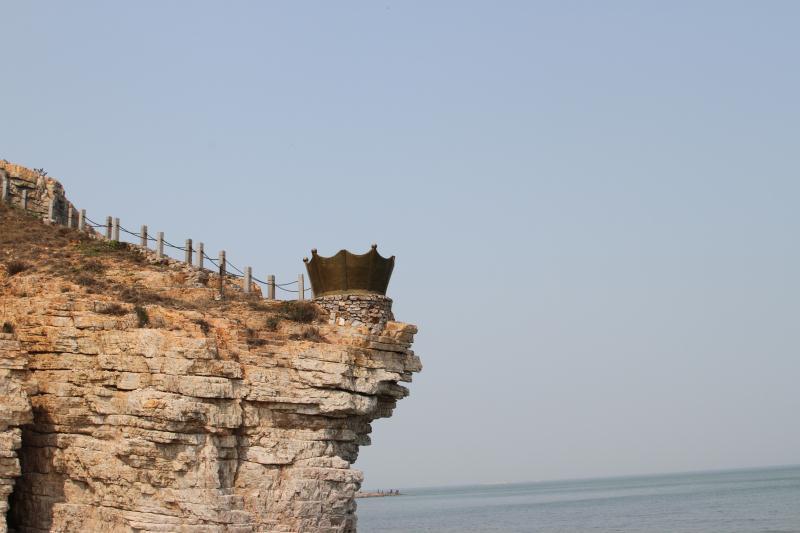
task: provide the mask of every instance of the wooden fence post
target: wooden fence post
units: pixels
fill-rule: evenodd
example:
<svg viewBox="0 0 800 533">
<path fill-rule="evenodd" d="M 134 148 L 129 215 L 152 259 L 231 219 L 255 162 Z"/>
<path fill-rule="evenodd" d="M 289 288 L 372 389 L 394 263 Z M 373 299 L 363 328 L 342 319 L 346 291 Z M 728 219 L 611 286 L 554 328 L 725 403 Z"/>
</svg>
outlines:
<svg viewBox="0 0 800 533">
<path fill-rule="evenodd" d="M 147 249 L 148 247 L 148 229 L 147 225 L 143 225 L 142 224 L 140 234 L 141 232 L 141 247 Z"/>
<path fill-rule="evenodd" d="M 156 251 L 158 259 L 162 259 L 164 255 L 164 233 L 162 232 L 158 232 L 157 235 L 157 251 Z"/>
<path fill-rule="evenodd" d="M 204 243 L 200 242 L 197 246 L 196 255 L 196 267 L 200 270 L 204 270 Z"/>
<path fill-rule="evenodd" d="M 269 275 L 267 281 L 268 294 L 267 298 L 271 300 L 275 300 L 275 276 L 273 275 Z"/>
<path fill-rule="evenodd" d="M 224 284 L 226 273 L 226 256 L 225 251 L 220 251 L 219 256 L 219 295 L 221 300 L 224 295 Z"/>
<path fill-rule="evenodd" d="M 186 239 L 185 246 L 185 263 L 191 266 L 192 262 L 192 250 L 193 252 L 192 243 L 192 239 Z"/>
<path fill-rule="evenodd" d="M 113 231 L 113 240 L 119 243 L 120 239 L 120 219 L 118 218 L 114 218 Z"/>
<path fill-rule="evenodd" d="M 111 216 L 108 216 L 106 220 L 106 238 L 110 241 L 112 238 L 112 227 L 113 221 Z"/>
<path fill-rule="evenodd" d="M 305 298 L 304 291 L 304 278 L 303 274 L 299 274 L 298 279 L 298 300 L 302 302 Z"/>
<path fill-rule="evenodd" d="M 9 183 L 8 178 L 4 175 L 2 179 L 2 187 L 1 191 L 2 199 L 3 202 L 8 202 L 10 197 L 9 190 Z"/>
<path fill-rule="evenodd" d="M 21 201 L 23 210 L 27 210 L 28 200 L 28 190 L 23 188 L 22 193 L 22 199 Z"/>
<path fill-rule="evenodd" d="M 71 229 L 73 228 L 74 210 L 73 206 L 69 204 L 67 214 L 66 227 Z"/>
<path fill-rule="evenodd" d="M 251 294 L 252 276 L 252 268 L 248 266 L 245 269 L 245 273 L 243 281 L 243 288 L 245 294 Z"/>
<path fill-rule="evenodd" d="M 78 230 L 82 233 L 85 229 L 86 210 L 82 209 L 79 213 L 78 226 Z"/>
</svg>

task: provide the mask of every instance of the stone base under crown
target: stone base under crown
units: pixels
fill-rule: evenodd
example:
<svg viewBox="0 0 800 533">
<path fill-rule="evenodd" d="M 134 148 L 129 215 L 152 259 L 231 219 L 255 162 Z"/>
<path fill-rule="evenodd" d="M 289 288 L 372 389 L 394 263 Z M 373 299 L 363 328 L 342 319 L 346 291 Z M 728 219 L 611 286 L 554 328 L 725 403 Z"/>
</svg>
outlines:
<svg viewBox="0 0 800 533">
<path fill-rule="evenodd" d="M 328 313 L 328 320 L 331 325 L 352 326 L 367 326 L 372 334 L 378 334 L 382 331 L 388 321 L 394 321 L 394 316 L 391 309 L 392 305 L 392 299 L 382 295 L 374 294 L 361 294 L 359 295 L 328 295 L 315 298 L 314 302 Z"/>
</svg>

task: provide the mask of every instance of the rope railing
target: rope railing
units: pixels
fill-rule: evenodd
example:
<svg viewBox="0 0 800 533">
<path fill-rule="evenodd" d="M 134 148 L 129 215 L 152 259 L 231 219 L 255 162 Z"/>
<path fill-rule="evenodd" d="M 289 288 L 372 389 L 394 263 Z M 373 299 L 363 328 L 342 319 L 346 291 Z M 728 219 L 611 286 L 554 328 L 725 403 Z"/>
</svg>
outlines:
<svg viewBox="0 0 800 533">
<path fill-rule="evenodd" d="M 219 259 L 214 259 L 203 250 L 203 243 L 198 243 L 196 248 L 191 239 L 187 239 L 185 246 L 178 246 L 166 240 L 163 233 L 159 232 L 157 238 L 148 233 L 147 226 L 142 226 L 142 232 L 132 231 L 121 225 L 118 218 L 107 217 L 105 224 L 99 223 L 87 217 L 84 209 L 79 212 L 78 230 L 84 231 L 86 227 L 96 230 L 101 228 L 105 230 L 104 238 L 114 241 L 119 241 L 120 232 L 140 240 L 140 246 L 149 249 L 148 243 L 156 243 L 156 252 L 159 257 L 164 257 L 164 247 L 185 252 L 184 262 L 194 267 L 203 269 L 202 263 L 207 260 L 222 276 L 229 276 L 239 280 L 243 280 L 243 289 L 245 293 L 250 293 L 254 283 L 267 289 L 267 299 L 275 299 L 275 288 L 287 293 L 296 294 L 299 300 L 303 300 L 306 294 L 312 292 L 311 288 L 304 287 L 304 278 L 302 274 L 298 275 L 298 280 L 282 283 L 276 283 L 274 274 L 267 277 L 267 281 L 252 275 L 252 267 L 247 267 L 243 270 L 225 258 L 225 252 L 221 252 Z M 297 289 L 288 287 L 298 285 Z"/>
<path fill-rule="evenodd" d="M 140 232 L 133 231 L 121 225 L 119 218 L 107 217 L 104 223 L 97 222 L 86 216 L 86 209 L 78 211 L 68 202 L 63 206 L 65 199 L 51 196 L 45 218 L 46 222 L 53 224 L 58 223 L 70 228 L 75 228 L 83 232 L 90 228 L 101 237 L 111 241 L 121 242 L 120 235 L 125 234 L 139 240 L 139 246 L 149 250 L 149 243 L 155 243 L 155 251 L 158 258 L 166 257 L 165 248 L 179 251 L 185 253 L 183 262 L 196 268 L 206 270 L 202 264 L 206 259 L 221 276 L 221 280 L 228 276 L 242 281 L 242 288 L 245 293 L 251 293 L 255 283 L 266 288 L 268 299 L 275 299 L 276 288 L 286 293 L 295 294 L 299 300 L 303 300 L 309 292 L 313 294 L 312 288 L 306 288 L 304 278 L 301 273 L 296 280 L 277 284 L 274 275 L 269 275 L 266 281 L 253 275 L 251 267 L 240 268 L 226 259 L 225 251 L 221 251 L 219 259 L 215 259 L 206 254 L 201 243 L 194 247 L 192 239 L 187 239 L 184 246 L 176 245 L 165 239 L 163 232 L 158 232 L 155 238 L 148 231 L 146 226 L 142 226 Z M 8 181 L 4 176 L 0 185 L 0 197 L 3 202 L 11 202 L 12 191 Z M 28 209 L 28 192 L 26 188 L 19 193 L 22 209 Z M 57 202 L 61 202 L 58 213 L 56 213 Z M 221 294 L 224 288 L 221 282 L 220 288 Z M 77 225 L 75 220 L 77 215 Z"/>
</svg>

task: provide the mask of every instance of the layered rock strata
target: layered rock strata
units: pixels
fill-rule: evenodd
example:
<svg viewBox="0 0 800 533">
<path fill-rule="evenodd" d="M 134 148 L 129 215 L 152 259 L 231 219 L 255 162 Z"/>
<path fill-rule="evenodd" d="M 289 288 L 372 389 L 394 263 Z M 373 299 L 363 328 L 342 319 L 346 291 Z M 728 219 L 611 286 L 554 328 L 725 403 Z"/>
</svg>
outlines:
<svg viewBox="0 0 800 533">
<path fill-rule="evenodd" d="M 19 344 L 11 333 L 0 333 L 0 516 L 4 516 L 8 510 L 8 497 L 12 493 L 15 480 L 21 473 L 17 452 L 21 446 L 22 438 L 21 426 L 32 422 L 32 412 L 28 396 L 35 391 L 26 390 L 26 359 Z M 0 533 L 7 532 L 6 520 L 0 520 Z"/>
<path fill-rule="evenodd" d="M 220 302 L 215 282 L 182 266 L 157 261 L 141 250 L 102 246 L 76 232 L 36 223 L 13 240 L 0 236 L 0 326 L 7 332 L 0 336 L 0 501 L 11 491 L 8 521 L 15 531 L 258 532 L 350 532 L 356 530 L 355 499 L 363 475 L 350 467 L 361 445 L 370 443 L 371 420 L 390 416 L 397 400 L 409 394 L 403 384 L 422 367 L 411 349 L 416 327 L 386 319 L 380 326 L 328 324 L 328 312 L 297 312 L 297 304 L 266 302 L 230 290 Z M 0 207 L 0 229 L 28 223 L 12 209 Z M 26 262 L 26 269 L 11 274 L 10 263 L 18 256 Z"/>
</svg>

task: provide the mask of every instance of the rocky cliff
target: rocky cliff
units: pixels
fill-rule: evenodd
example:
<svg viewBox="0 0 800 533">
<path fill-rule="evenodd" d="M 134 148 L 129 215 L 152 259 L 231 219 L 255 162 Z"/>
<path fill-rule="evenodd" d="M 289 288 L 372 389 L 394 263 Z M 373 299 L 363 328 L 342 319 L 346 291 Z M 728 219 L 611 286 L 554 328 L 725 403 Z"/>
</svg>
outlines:
<svg viewBox="0 0 800 533">
<path fill-rule="evenodd" d="M 355 495 L 363 475 L 350 467 L 361 445 L 369 444 L 370 421 L 390 416 L 397 400 L 409 394 L 403 385 L 422 366 L 410 348 L 416 327 L 382 317 L 378 326 L 338 318 L 329 301 L 324 310 L 312 303 L 266 301 L 255 295 L 244 295 L 231 279 L 221 301 L 214 275 L 168 259 L 157 259 L 150 252 L 50 224 L 6 204 L 0 206 L 0 443 L 0 502 L 11 531 L 257 532 L 355 532 Z M 341 302 L 343 310 L 364 308 L 369 316 L 369 303 Z"/>
</svg>

